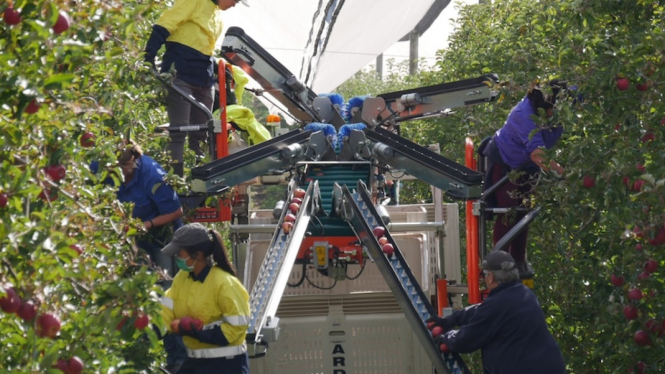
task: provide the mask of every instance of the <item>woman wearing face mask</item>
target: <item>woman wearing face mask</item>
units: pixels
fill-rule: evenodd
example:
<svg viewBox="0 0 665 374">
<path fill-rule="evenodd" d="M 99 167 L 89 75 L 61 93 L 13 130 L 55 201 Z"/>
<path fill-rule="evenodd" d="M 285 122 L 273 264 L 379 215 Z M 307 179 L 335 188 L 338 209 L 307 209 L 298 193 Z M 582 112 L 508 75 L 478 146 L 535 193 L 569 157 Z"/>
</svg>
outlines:
<svg viewBox="0 0 665 374">
<path fill-rule="evenodd" d="M 220 234 L 213 230 L 209 230 L 199 223 L 193 223 L 184 226 L 177 230 L 170 244 L 162 249 L 163 255 L 174 256 L 178 267 L 181 271 L 177 274 L 170 289 L 166 291 L 163 301 L 163 318 L 169 328 L 169 332 L 181 334 L 187 350 L 188 358 L 180 368 L 179 373 L 190 373 L 249 374 L 248 356 L 246 352 L 245 338 L 250 316 L 249 295 L 239 279 L 233 266 L 230 262 Z M 180 322 L 175 330 L 171 326 L 176 319 L 182 321 L 186 317 L 202 321 L 204 327 L 198 331 L 195 325 L 185 326 Z"/>
<path fill-rule="evenodd" d="M 485 190 L 512 171 L 517 170 L 521 172 L 518 178 L 502 185 L 488 201 L 489 205 L 504 208 L 521 206 L 523 199 L 530 194 L 541 171 L 553 172 L 561 176 L 566 170 L 554 160 L 546 161 L 544 149 L 552 148 L 559 141 L 564 129 L 559 126 L 540 127 L 536 121 L 538 117 L 552 118 L 558 95 L 567 88 L 564 82 L 555 80 L 550 82 L 552 94 L 548 95 L 539 87 L 532 88 L 523 99 L 512 110 L 503 126 L 495 133 L 492 139 L 482 151 L 489 161 L 488 171 L 485 178 Z M 533 271 L 526 259 L 526 252 L 528 229 L 526 229 L 511 242 L 506 250 L 515 260 L 521 278 L 533 277 Z M 495 245 L 505 235 L 525 216 L 526 212 L 518 212 L 514 214 L 498 214 L 494 224 L 493 239 Z"/>
</svg>

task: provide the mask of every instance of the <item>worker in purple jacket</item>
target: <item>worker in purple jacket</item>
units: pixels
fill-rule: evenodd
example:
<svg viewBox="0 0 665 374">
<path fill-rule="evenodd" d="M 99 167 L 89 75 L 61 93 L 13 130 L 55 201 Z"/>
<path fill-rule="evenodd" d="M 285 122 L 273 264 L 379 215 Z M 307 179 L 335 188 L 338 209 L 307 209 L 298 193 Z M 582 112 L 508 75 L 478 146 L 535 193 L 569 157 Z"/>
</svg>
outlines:
<svg viewBox="0 0 665 374">
<path fill-rule="evenodd" d="M 542 127 L 536 122 L 540 116 L 551 119 L 557 97 L 566 87 L 565 83 L 557 81 L 549 82 L 553 93 L 547 96 L 539 86 L 530 90 L 520 103 L 513 108 L 504 125 L 497 131 L 483 152 L 490 163 L 486 177 L 485 190 L 515 169 L 522 172 L 517 179 L 509 181 L 499 188 L 491 199 L 487 199 L 490 205 L 498 207 L 516 207 L 522 205 L 522 200 L 530 194 L 541 171 L 552 172 L 562 176 L 566 170 L 554 160 L 546 160 L 544 149 L 552 148 L 562 135 L 563 128 L 559 126 Z M 507 250 L 515 259 L 521 278 L 533 277 L 533 271 L 526 258 L 528 227 L 510 243 Z M 519 212 L 515 214 L 498 214 L 494 223 L 493 240 L 495 245 L 527 213 Z"/>
</svg>

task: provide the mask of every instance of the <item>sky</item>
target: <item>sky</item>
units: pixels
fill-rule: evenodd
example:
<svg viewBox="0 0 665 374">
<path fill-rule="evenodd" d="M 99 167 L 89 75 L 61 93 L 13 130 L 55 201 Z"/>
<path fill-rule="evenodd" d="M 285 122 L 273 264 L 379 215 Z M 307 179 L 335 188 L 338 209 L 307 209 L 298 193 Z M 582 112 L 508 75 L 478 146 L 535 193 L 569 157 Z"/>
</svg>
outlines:
<svg viewBox="0 0 665 374">
<path fill-rule="evenodd" d="M 447 40 L 454 30 L 452 22 L 457 16 L 457 4 L 465 5 L 470 4 L 477 4 L 479 0 L 453 0 L 446 8 L 432 25 L 420 38 L 418 43 L 419 51 L 419 58 L 424 58 L 429 66 L 433 65 L 436 61 L 436 54 L 437 50 L 446 48 L 448 43 Z M 396 43 L 384 52 L 384 71 L 388 59 L 394 58 L 396 62 L 408 60 L 410 41 Z M 368 65 L 376 66 L 375 61 Z"/>
</svg>

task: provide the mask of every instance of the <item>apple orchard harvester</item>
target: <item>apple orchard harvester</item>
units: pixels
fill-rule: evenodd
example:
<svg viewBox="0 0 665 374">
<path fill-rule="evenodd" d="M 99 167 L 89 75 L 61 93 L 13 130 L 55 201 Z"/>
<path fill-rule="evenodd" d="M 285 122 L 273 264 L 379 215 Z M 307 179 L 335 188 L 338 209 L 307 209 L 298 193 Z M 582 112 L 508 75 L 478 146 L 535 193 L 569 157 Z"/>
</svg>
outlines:
<svg viewBox="0 0 665 374">
<path fill-rule="evenodd" d="M 251 314 L 247 342 L 254 373 L 317 373 L 336 374 L 385 372 L 398 373 L 470 373 L 461 356 L 438 349 L 424 320 L 462 306 L 460 294 L 468 293 L 471 304 L 480 302 L 478 258 L 486 252 L 484 212 L 494 209 L 484 205 L 482 163 L 476 168 L 473 144 L 467 139 L 466 167 L 449 160 L 432 150 L 399 137 L 401 121 L 447 115 L 452 108 L 490 102 L 497 94 L 491 90 L 497 78 L 488 76 L 351 100 L 347 111 L 341 110 L 331 95 L 316 95 L 242 30 L 232 26 L 223 40 L 222 54 L 234 67 L 219 65 L 221 122 L 192 99 L 187 99 L 209 114 L 209 124 L 182 128 L 177 131 L 207 130 L 211 132 L 210 153 L 215 161 L 191 169 L 193 195 L 182 196 L 184 206 L 195 210 L 194 221 L 232 221 L 233 260 L 250 294 Z M 275 128 L 271 139 L 228 155 L 226 108 L 231 90 L 228 68 L 240 68 L 263 87 L 253 93 L 273 98 L 300 126 Z M 284 199 L 271 211 L 250 211 L 245 195 L 237 194 L 231 203 L 222 201 L 219 208 L 199 207 L 207 197 L 223 194 L 232 187 L 243 192 L 249 184 L 284 184 Z M 433 186 L 434 204 L 386 205 L 398 197 L 399 179 L 422 179 Z M 457 204 L 441 204 L 442 191 L 452 198 L 467 201 L 467 248 L 468 286 L 456 283 L 461 280 Z M 500 249 L 534 218 L 537 210 L 528 214 L 493 250 Z"/>
</svg>

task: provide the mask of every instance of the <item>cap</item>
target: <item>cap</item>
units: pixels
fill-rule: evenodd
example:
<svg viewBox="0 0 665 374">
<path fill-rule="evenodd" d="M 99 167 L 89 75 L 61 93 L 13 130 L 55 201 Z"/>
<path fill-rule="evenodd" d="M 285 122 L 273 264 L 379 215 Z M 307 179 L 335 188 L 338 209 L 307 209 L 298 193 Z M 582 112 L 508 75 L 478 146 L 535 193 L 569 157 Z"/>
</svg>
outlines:
<svg viewBox="0 0 665 374">
<path fill-rule="evenodd" d="M 240 2 L 244 5 L 248 7 L 250 7 L 250 5 L 248 0 L 240 0 Z"/>
<path fill-rule="evenodd" d="M 514 260 L 512 256 L 508 253 L 502 250 L 498 250 L 490 253 L 483 258 L 482 265 L 482 270 L 491 270 L 495 271 L 500 270 L 510 270 L 514 269 L 516 265 Z M 503 267 L 502 265 L 504 262 L 508 262 L 507 266 Z"/>
<path fill-rule="evenodd" d="M 161 251 L 163 254 L 170 257 L 175 255 L 183 249 L 188 248 L 192 248 L 212 241 L 207 228 L 199 223 L 191 223 L 181 227 L 175 231 L 174 235 L 170 243 L 164 247 Z"/>
</svg>

